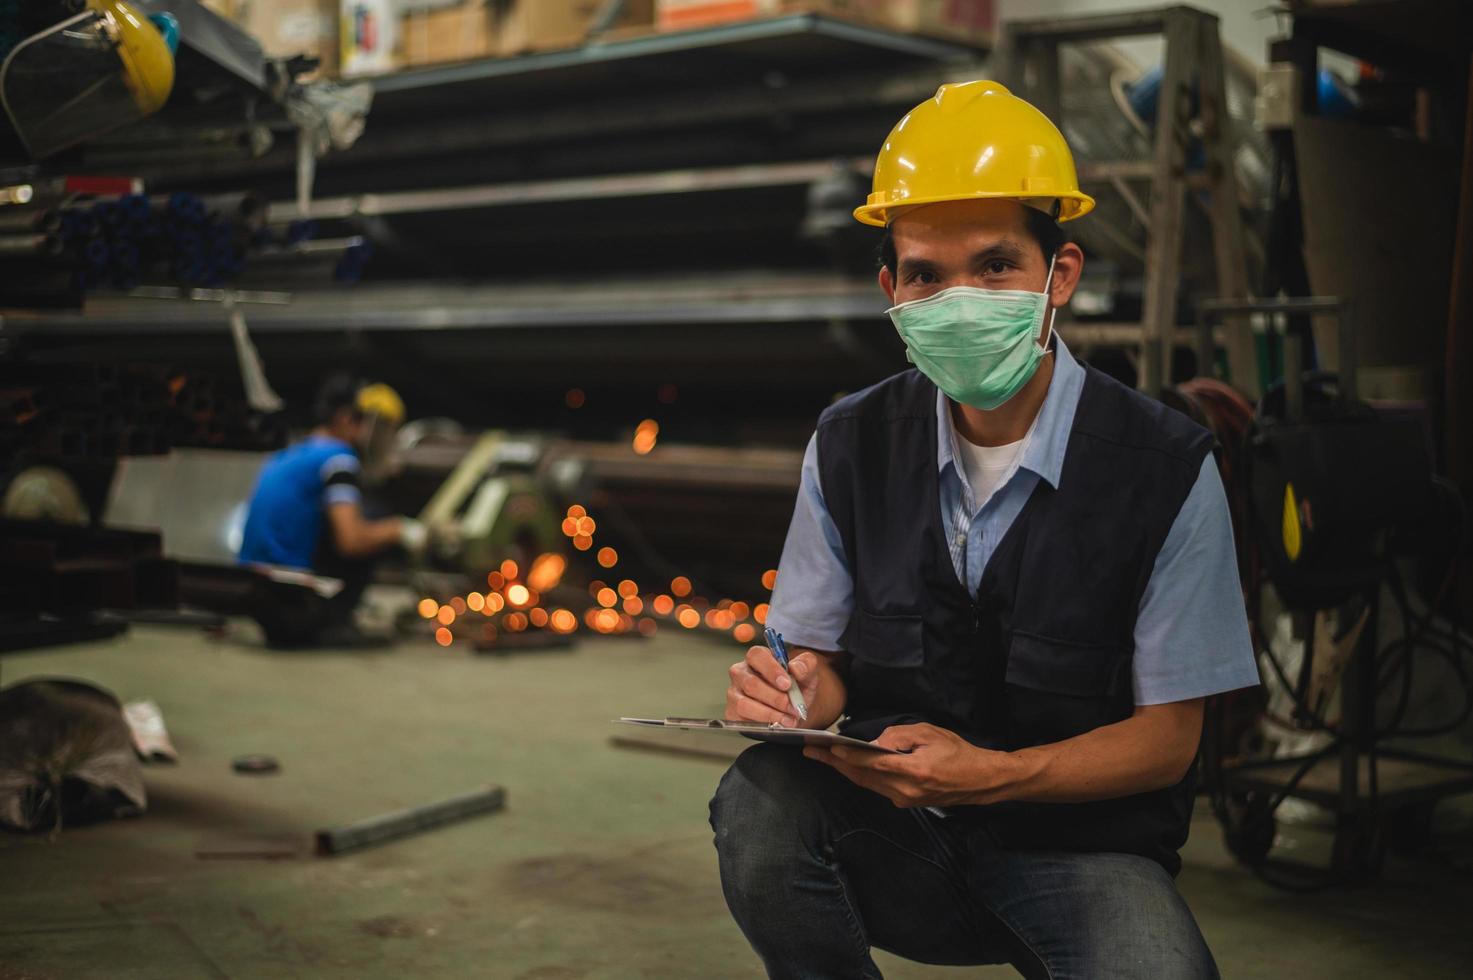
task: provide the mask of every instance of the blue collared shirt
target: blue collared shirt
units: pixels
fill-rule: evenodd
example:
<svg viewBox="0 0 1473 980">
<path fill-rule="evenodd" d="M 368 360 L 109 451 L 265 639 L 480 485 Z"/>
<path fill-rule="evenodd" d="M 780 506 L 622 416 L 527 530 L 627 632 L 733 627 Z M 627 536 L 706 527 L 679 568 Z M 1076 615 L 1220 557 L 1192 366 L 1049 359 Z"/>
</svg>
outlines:
<svg viewBox="0 0 1473 980">
<path fill-rule="evenodd" d="M 1133 687 L 1137 705 L 1176 702 L 1259 684 L 1259 677 L 1240 588 L 1228 503 L 1214 459 L 1208 455 L 1163 545 L 1140 603 L 1134 634 Z M 947 398 L 937 392 L 939 484 L 943 522 L 956 572 L 975 595 L 987 562 L 1041 479 L 1058 488 L 1070 433 L 1086 372 L 1056 335 L 1054 377 L 1015 466 L 988 500 L 976 501 L 957 457 L 957 438 Z M 820 482 L 816 436 L 805 451 L 797 501 L 782 556 L 767 623 L 783 634 L 790 647 L 836 650 L 853 608 L 853 581 L 839 534 L 825 503 Z"/>
</svg>

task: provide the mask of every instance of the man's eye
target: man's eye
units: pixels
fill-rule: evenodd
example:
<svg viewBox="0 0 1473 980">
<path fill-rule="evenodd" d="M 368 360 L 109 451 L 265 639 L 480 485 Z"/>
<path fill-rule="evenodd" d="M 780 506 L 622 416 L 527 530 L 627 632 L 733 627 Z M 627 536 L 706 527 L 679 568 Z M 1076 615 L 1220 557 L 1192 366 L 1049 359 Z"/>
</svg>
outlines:
<svg viewBox="0 0 1473 980">
<path fill-rule="evenodd" d="M 1001 275 L 1008 271 L 1010 267 L 1009 264 L 1001 260 L 993 260 L 987 264 L 986 271 L 995 275 Z"/>
<path fill-rule="evenodd" d="M 914 274 L 911 278 L 912 284 L 927 285 L 934 284 L 939 281 L 934 273 L 923 271 Z"/>
</svg>

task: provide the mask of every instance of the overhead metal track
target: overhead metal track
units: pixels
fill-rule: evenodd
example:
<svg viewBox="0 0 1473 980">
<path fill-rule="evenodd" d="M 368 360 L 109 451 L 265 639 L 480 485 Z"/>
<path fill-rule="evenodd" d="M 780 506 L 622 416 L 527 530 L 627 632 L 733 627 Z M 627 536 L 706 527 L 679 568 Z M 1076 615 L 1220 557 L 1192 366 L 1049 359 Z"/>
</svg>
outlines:
<svg viewBox="0 0 1473 980">
<path fill-rule="evenodd" d="M 873 160 L 859 158 L 837 161 L 829 160 L 714 168 L 672 170 L 654 173 L 615 175 L 411 191 L 388 192 L 318 199 L 303 213 L 294 202 L 279 202 L 270 207 L 273 222 L 302 219 L 329 220 L 534 204 L 539 203 L 634 196 L 646 196 L 806 184 L 848 169 L 864 174 L 873 167 Z"/>
</svg>

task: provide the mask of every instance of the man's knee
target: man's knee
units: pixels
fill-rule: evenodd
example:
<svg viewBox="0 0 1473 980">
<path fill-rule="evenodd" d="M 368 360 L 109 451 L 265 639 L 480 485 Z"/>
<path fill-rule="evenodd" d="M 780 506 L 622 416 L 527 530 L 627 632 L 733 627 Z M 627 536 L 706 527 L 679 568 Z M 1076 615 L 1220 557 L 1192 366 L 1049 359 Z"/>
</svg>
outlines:
<svg viewBox="0 0 1473 980">
<path fill-rule="evenodd" d="M 1207 980 L 1218 976 L 1217 968 L 1194 917 L 1169 875 L 1155 862 L 1131 855 L 1099 855 L 1100 863 L 1086 881 L 1081 883 L 1085 894 L 1081 896 L 1092 907 L 1084 916 L 1090 923 L 1076 934 L 1089 939 L 1079 952 L 1086 963 L 1082 976 L 1170 977 L 1185 980 Z"/>
<path fill-rule="evenodd" d="M 770 836 L 782 826 L 793 827 L 794 819 L 814 803 L 813 781 L 823 766 L 807 759 L 791 747 L 760 743 L 742 753 L 724 775 L 710 804 L 710 817 L 718 849 L 728 840 L 739 840 L 754 835 Z"/>
</svg>

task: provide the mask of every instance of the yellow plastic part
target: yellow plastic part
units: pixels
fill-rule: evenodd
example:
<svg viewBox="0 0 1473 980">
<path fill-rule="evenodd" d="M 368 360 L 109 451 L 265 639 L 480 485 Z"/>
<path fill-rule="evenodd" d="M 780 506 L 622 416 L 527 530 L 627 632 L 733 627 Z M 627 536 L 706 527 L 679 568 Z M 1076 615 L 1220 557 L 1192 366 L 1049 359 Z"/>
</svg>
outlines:
<svg viewBox="0 0 1473 980">
<path fill-rule="evenodd" d="M 1291 562 L 1296 561 L 1302 549 L 1302 536 L 1298 505 L 1292 483 L 1286 481 L 1282 520 L 1282 536 L 1285 553 Z"/>
<path fill-rule="evenodd" d="M 1080 191 L 1072 154 L 1060 131 L 1043 113 L 995 81 L 979 80 L 941 86 L 933 97 L 914 108 L 896 124 L 880 150 L 874 171 L 873 192 L 853 216 L 862 223 L 884 227 L 894 218 L 894 209 L 925 204 L 983 198 L 1046 199 L 1057 202 L 1059 222 L 1076 219 L 1094 209 L 1094 199 Z"/>
<path fill-rule="evenodd" d="M 391 386 L 383 383 L 374 383 L 364 387 L 358 392 L 356 400 L 357 406 L 362 413 L 374 415 L 396 426 L 402 423 L 406 415 L 406 409 L 401 397 Z"/>
<path fill-rule="evenodd" d="M 135 103 L 141 114 L 148 115 L 158 111 L 168 100 L 175 79 L 175 62 L 167 42 L 160 31 L 130 4 L 121 0 L 88 0 L 88 6 L 104 18 L 124 67 L 124 80 Z"/>
</svg>

